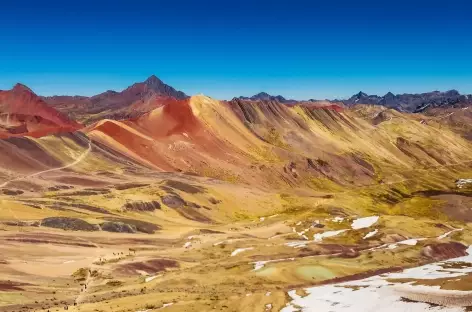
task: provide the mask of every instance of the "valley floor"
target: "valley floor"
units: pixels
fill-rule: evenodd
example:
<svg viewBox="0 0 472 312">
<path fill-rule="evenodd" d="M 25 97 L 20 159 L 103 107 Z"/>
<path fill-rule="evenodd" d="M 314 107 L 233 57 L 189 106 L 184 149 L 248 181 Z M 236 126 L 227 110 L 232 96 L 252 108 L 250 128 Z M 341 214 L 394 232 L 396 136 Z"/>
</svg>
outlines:
<svg viewBox="0 0 472 312">
<path fill-rule="evenodd" d="M 411 306 L 420 311 L 432 306 L 438 311 L 463 311 L 470 303 L 470 295 L 472 272 L 467 249 L 472 242 L 470 223 L 456 218 L 459 214 L 447 215 L 459 197 L 465 210 L 472 195 L 468 190 L 418 191 L 398 196 L 407 181 L 321 193 L 298 190 L 291 194 L 270 192 L 182 174 L 148 173 L 138 179 L 135 175 L 124 176 L 119 183 L 108 177 L 102 180 L 103 186 L 93 188 L 83 185 L 99 179 L 81 176 L 81 184 L 69 189 L 2 197 L 0 244 L 1 279 L 0 284 L 0 311 L 60 311 L 66 308 L 73 311 L 225 311 L 356 311 L 360 309 L 358 297 L 377 298 L 377 292 L 393 291 L 387 308 L 373 301 L 362 310 L 383 311 L 396 307 Z M 124 197 L 145 200 L 158 197 L 169 205 L 150 211 L 115 209 Z M 146 233 L 139 231 L 131 233 L 104 230 L 103 220 L 120 220 L 124 223 L 134 220 L 135 228 L 156 225 L 155 229 Z M 68 218 L 81 219 L 102 229 L 84 231 L 79 225 L 66 222 Z M 421 268 L 400 273 L 402 269 L 454 258 L 443 263 L 441 268 L 429 265 L 423 276 Z M 169 194 L 182 199 L 185 203 L 166 201 Z M 49 172 L 41 178 L 57 178 L 57 172 Z M 62 179 L 71 179 L 70 173 L 61 173 Z M 57 223 L 47 223 L 46 218 L 56 218 Z M 438 214 L 434 221 L 428 216 L 433 212 Z M 445 303 L 452 306 L 444 309 L 437 306 Z M 235 202 L 240 214 L 233 214 Z M 427 176 L 435 177 L 432 169 Z M 382 204 L 382 195 L 388 204 Z"/>
</svg>

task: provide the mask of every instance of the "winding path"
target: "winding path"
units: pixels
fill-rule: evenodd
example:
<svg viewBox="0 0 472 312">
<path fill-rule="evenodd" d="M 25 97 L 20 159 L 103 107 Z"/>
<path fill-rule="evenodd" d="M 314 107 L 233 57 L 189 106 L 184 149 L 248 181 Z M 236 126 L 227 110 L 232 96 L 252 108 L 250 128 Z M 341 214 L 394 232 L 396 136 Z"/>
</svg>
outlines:
<svg viewBox="0 0 472 312">
<path fill-rule="evenodd" d="M 87 150 L 82 154 L 73 162 L 64 166 L 50 169 L 38 172 L 22 177 L 18 177 L 0 184 L 0 187 L 4 187 L 10 183 L 11 182 L 23 179 L 25 179 L 37 176 L 45 173 L 66 169 L 72 167 L 76 165 L 85 159 L 85 158 L 90 152 L 92 148 L 91 142 L 89 139 Z"/>
</svg>

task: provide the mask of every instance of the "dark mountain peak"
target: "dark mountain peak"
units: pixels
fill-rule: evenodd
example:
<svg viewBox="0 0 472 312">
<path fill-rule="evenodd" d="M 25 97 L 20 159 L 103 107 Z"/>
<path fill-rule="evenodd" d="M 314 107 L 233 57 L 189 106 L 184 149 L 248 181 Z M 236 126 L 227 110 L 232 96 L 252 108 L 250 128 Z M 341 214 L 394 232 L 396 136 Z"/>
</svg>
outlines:
<svg viewBox="0 0 472 312">
<path fill-rule="evenodd" d="M 381 98 L 379 96 L 375 95 L 368 95 L 367 93 L 360 91 L 347 100 L 343 101 L 346 105 L 365 104 L 378 104 Z"/>
<path fill-rule="evenodd" d="M 361 91 L 358 91 L 360 92 L 356 94 L 355 97 L 359 98 L 366 97 L 369 95 Z"/>
<path fill-rule="evenodd" d="M 268 97 L 272 97 L 271 95 L 265 92 L 261 92 L 251 97 L 255 98 Z"/>
<path fill-rule="evenodd" d="M 450 96 L 459 96 L 461 95 L 457 90 L 453 89 L 448 91 L 447 92 L 446 90 L 445 95 Z"/>
<path fill-rule="evenodd" d="M 145 80 L 142 84 L 135 84 L 129 88 L 132 88 L 140 85 L 142 86 L 143 84 L 150 90 L 155 92 L 156 94 L 165 96 L 169 96 L 173 97 L 177 99 L 183 99 L 188 97 L 185 93 L 181 92 L 166 84 L 156 76 L 155 75 L 151 75 L 150 77 Z"/>
<path fill-rule="evenodd" d="M 280 102 L 285 102 L 286 100 L 283 96 L 279 95 L 275 96 L 275 99 Z"/>
<path fill-rule="evenodd" d="M 365 104 L 374 105 L 380 105 L 400 111 L 411 112 L 420 112 L 430 107 L 455 106 L 471 105 L 472 101 L 466 96 L 461 94 L 456 90 L 450 90 L 445 92 L 439 91 L 435 91 L 424 93 L 411 94 L 407 93 L 401 94 L 394 94 L 391 92 L 386 93 L 384 96 L 380 97 L 376 95 L 368 95 L 362 91 L 343 101 L 345 105 Z"/>
<path fill-rule="evenodd" d="M 113 90 L 108 90 L 102 93 L 112 95 L 115 95 L 113 94 L 118 94 L 118 92 Z"/>
<path fill-rule="evenodd" d="M 35 93 L 32 90 L 23 84 L 19 83 L 18 83 L 16 84 L 15 84 L 12 90 L 18 92 L 26 92 L 24 91 L 31 93 Z"/>
<path fill-rule="evenodd" d="M 149 86 L 162 85 L 163 83 L 157 76 L 153 75 L 149 76 L 144 82 L 145 84 Z"/>
<path fill-rule="evenodd" d="M 287 100 L 282 96 L 281 95 L 273 96 L 265 92 L 261 92 L 251 97 L 250 99 L 255 100 L 271 100 L 281 102 L 283 103 Z"/>
</svg>

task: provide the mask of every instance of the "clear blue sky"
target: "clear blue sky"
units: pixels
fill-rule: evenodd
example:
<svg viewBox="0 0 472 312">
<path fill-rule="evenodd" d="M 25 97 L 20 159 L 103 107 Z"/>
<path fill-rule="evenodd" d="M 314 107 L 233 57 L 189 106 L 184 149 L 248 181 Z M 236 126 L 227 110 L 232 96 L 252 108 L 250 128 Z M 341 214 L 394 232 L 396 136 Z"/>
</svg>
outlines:
<svg viewBox="0 0 472 312">
<path fill-rule="evenodd" d="M 8 89 L 17 82 L 22 82 L 41 95 L 64 94 L 93 95 L 109 89 L 120 90 L 134 82 L 142 81 L 153 73 L 167 83 L 189 94 L 203 93 L 221 99 L 242 95 L 250 95 L 262 91 L 297 99 L 345 98 L 361 90 L 370 94 L 385 94 L 388 90 L 396 93 L 456 89 L 464 93 L 472 93 L 472 3 L 468 1 L 425 1 L 421 0 L 369 1 L 326 0 L 322 1 L 256 1 L 191 0 L 116 1 L 38 1 L 2 1 L 0 12 L 0 89 Z"/>
</svg>

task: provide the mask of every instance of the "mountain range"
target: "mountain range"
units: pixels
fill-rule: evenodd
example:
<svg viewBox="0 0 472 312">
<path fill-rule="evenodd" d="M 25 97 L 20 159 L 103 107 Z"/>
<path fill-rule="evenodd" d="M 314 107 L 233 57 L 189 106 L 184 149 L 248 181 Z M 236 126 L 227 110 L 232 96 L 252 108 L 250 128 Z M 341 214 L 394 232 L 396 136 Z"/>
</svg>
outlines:
<svg viewBox="0 0 472 312">
<path fill-rule="evenodd" d="M 472 95 L 461 95 L 456 89 L 444 92 L 436 91 L 418 94 L 394 94 L 389 92 L 383 96 L 369 95 L 363 92 L 360 92 L 354 95 L 347 100 L 341 101 L 349 106 L 357 104 L 363 104 L 380 105 L 401 111 L 410 112 L 418 112 L 423 111 L 429 107 L 442 107 L 459 106 L 457 107 L 466 106 L 472 104 Z"/>
<path fill-rule="evenodd" d="M 253 100 L 275 101 L 289 105 L 300 104 L 310 102 L 314 103 L 329 102 L 333 104 L 343 104 L 347 106 L 352 106 L 358 104 L 379 105 L 405 112 L 420 112 L 425 110 L 430 107 L 464 107 L 472 104 L 472 95 L 464 95 L 455 90 L 450 90 L 445 92 L 435 91 L 417 94 L 394 94 L 389 92 L 383 96 L 373 95 L 369 95 L 361 91 L 346 100 L 317 100 L 313 99 L 296 101 L 297 100 L 289 100 L 280 95 L 275 96 L 262 92 L 250 97 L 246 97 L 240 96 L 239 99 L 246 100 Z"/>
<path fill-rule="evenodd" d="M 163 82 L 153 74 L 145 82 L 136 83 L 120 92 L 109 90 L 97 95 L 89 97 L 83 96 L 56 96 L 42 97 L 43 100 L 53 107 L 75 119 L 89 123 L 103 118 L 122 119 L 135 117 L 161 105 L 164 98 L 184 99 L 189 97 L 183 92 L 177 90 Z M 418 94 L 394 94 L 389 92 L 383 96 L 369 95 L 363 92 L 358 93 L 345 100 L 299 100 L 287 99 L 280 95 L 271 95 L 265 92 L 261 92 L 250 97 L 244 96 L 235 97 L 234 99 L 254 101 L 274 101 L 288 105 L 308 105 L 312 103 L 322 105 L 339 105 L 352 106 L 358 104 L 380 105 L 400 111 L 409 112 L 419 112 L 431 107 L 462 107 L 472 104 L 472 95 L 463 95 L 454 90 L 444 92 L 436 91 Z"/>
<path fill-rule="evenodd" d="M 472 240 L 472 110 L 466 98 L 453 91 L 411 95 L 368 96 L 362 92 L 345 101 L 295 101 L 265 93 L 222 101 L 204 95 L 188 96 L 152 76 L 121 91 L 107 91 L 92 97 L 76 96 L 40 97 L 21 83 L 0 93 L 0 262 L 2 269 L 0 311 L 158 311 L 293 311 L 298 310 L 299 301 L 323 284 L 332 291 L 325 296 L 368 291 L 368 295 L 382 299 L 384 287 L 408 286 L 392 301 L 402 305 L 398 311 L 416 310 L 419 298 L 435 305 L 457 299 L 454 290 L 470 290 L 470 259 Z M 427 285 L 423 285 L 425 270 L 411 267 L 429 264 Z M 376 300 L 374 311 L 384 307 Z M 419 292 L 406 292 L 420 286 Z M 326 311 L 334 310 L 329 301 Z"/>
<path fill-rule="evenodd" d="M 63 113 L 67 113 L 70 117 L 90 123 L 103 118 L 122 119 L 134 117 L 148 111 L 161 105 L 162 98 L 184 99 L 189 97 L 185 93 L 176 90 L 172 87 L 164 83 L 154 75 L 142 82 L 136 83 L 119 92 L 111 90 L 106 91 L 97 95 L 89 97 L 83 96 L 58 96 L 42 97 L 43 100 Z"/>
</svg>

